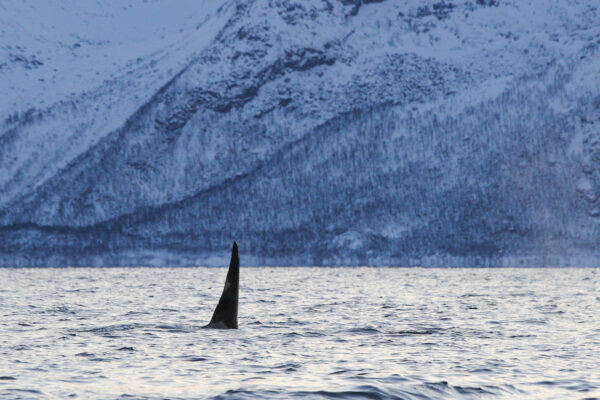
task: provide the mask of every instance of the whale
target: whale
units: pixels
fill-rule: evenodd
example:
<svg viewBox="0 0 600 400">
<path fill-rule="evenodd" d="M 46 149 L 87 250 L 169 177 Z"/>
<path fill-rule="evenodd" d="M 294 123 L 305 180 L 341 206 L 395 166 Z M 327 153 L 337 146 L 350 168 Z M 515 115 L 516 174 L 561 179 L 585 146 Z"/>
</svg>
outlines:
<svg viewBox="0 0 600 400">
<path fill-rule="evenodd" d="M 238 329 L 238 323 L 237 319 L 238 313 L 239 285 L 239 265 L 240 261 L 237 243 L 234 241 L 232 250 L 231 259 L 225 282 L 224 288 L 219 301 L 215 309 L 209 324 L 203 327 L 210 329 Z"/>
</svg>

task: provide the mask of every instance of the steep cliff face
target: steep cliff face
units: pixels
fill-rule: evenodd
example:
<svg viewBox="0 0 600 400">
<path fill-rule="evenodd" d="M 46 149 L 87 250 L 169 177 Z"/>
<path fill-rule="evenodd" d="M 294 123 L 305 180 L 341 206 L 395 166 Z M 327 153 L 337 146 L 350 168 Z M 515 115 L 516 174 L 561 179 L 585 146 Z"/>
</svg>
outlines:
<svg viewBox="0 0 600 400">
<path fill-rule="evenodd" d="M 255 264 L 552 265 L 597 263 L 600 238 L 600 30 L 598 9 L 584 2 L 546 2 L 527 5 L 520 2 L 312 1 L 207 2 L 204 9 L 182 2 L 171 23 L 182 26 L 154 44 L 150 54 L 134 53 L 126 68 L 107 80 L 87 83 L 77 92 L 43 107 L 40 99 L 20 99 L 21 86 L 11 87 L 0 135 L 0 250 L 3 264 L 187 264 L 219 262 L 206 257 L 219 253 L 233 237 L 240 241 Z M 9 58 L 1 64 L 0 75 L 17 77 L 23 62 Z M 75 56 L 70 61 L 55 65 L 90 67 Z M 132 4 L 147 11 L 161 8 L 160 0 L 146 5 Z M 162 36 L 166 28 L 146 29 Z"/>
</svg>

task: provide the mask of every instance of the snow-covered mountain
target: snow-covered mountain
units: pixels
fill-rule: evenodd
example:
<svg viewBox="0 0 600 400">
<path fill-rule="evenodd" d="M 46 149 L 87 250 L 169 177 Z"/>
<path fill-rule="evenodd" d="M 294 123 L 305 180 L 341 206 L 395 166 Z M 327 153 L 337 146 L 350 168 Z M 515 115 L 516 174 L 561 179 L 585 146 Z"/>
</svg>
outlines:
<svg viewBox="0 0 600 400">
<path fill-rule="evenodd" d="M 52 2 L 0 0 L 0 265 L 185 265 L 221 263 L 233 238 L 239 240 L 246 264 L 505 265 L 600 265 L 600 110 L 600 4 L 582 0 L 373 1 L 361 0 L 178 0 L 57 0 Z"/>
</svg>

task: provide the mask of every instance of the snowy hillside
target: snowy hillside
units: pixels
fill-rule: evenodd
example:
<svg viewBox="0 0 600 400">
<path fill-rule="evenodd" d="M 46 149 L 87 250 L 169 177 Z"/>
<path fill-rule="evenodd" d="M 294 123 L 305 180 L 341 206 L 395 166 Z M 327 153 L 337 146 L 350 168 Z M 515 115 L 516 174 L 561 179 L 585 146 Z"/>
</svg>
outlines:
<svg viewBox="0 0 600 400">
<path fill-rule="evenodd" d="M 351 0 L 170 1 L 64 0 L 52 2 L 0 0 L 0 265 L 188 265 L 221 263 L 232 238 L 239 242 L 248 264 L 407 265 L 600 265 L 600 109 L 600 5 L 584 0 L 371 1 Z"/>
</svg>

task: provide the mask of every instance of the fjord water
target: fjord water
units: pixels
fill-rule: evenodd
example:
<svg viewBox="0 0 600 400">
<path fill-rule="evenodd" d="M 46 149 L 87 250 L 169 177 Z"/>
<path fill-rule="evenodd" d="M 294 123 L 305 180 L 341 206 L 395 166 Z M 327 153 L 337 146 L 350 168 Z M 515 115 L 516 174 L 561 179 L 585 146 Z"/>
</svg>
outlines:
<svg viewBox="0 0 600 400">
<path fill-rule="evenodd" d="M 600 271 L 595 269 L 461 269 L 379 268 L 242 268 L 240 280 L 239 330 L 207 330 L 199 328 L 208 322 L 223 287 L 225 268 L 135 269 L 0 269 L 0 398 L 162 399 L 347 398 L 389 399 L 508 398 L 580 399 L 600 397 Z"/>
</svg>

